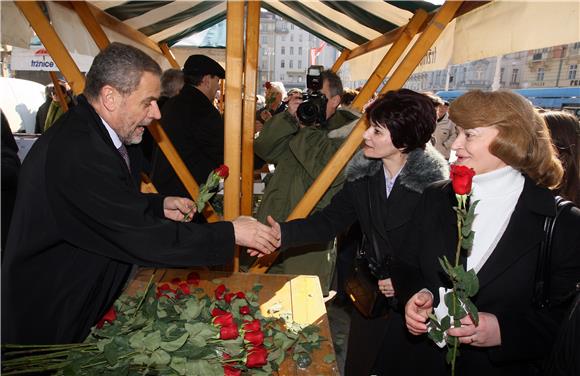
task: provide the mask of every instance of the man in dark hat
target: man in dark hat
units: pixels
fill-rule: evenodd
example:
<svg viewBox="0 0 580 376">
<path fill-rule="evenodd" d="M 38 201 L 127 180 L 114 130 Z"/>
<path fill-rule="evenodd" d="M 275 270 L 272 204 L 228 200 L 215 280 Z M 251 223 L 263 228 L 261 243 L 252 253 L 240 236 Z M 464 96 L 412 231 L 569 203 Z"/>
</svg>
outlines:
<svg viewBox="0 0 580 376">
<path fill-rule="evenodd" d="M 204 183 L 209 173 L 223 163 L 224 141 L 224 126 L 222 116 L 214 105 L 214 99 L 220 86 L 220 79 L 225 78 L 225 70 L 215 60 L 203 55 L 190 55 L 186 61 L 183 68 L 185 84 L 179 94 L 167 100 L 161 111 L 161 124 L 181 157 L 198 184 Z M 160 193 L 187 197 L 188 193 L 160 149 L 157 149 L 154 156 L 151 177 L 154 184 Z"/>
</svg>

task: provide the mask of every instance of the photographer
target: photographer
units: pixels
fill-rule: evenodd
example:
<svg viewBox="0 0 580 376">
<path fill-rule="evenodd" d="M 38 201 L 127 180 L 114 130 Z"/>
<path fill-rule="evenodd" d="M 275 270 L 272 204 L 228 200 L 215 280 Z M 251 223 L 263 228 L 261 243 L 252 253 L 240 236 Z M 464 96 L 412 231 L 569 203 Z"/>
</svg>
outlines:
<svg viewBox="0 0 580 376">
<path fill-rule="evenodd" d="M 308 92 L 301 97 L 290 98 L 287 110 L 274 116 L 266 122 L 254 144 L 255 153 L 269 163 L 277 164 L 276 170 L 267 185 L 256 218 L 266 224 L 268 214 L 278 221 L 284 221 L 340 146 L 360 116 L 347 111 L 337 109 L 340 103 L 343 90 L 342 82 L 336 74 L 330 71 L 322 71 L 321 67 L 311 67 L 307 78 Z M 325 243 L 290 249 L 281 254 L 269 272 L 273 273 L 318 275 L 325 296 L 328 292 L 334 268 L 335 253 L 332 242 Z M 314 212 L 325 207 L 330 201 L 333 195 L 341 189 L 345 177 L 340 174 L 314 209 Z"/>
</svg>

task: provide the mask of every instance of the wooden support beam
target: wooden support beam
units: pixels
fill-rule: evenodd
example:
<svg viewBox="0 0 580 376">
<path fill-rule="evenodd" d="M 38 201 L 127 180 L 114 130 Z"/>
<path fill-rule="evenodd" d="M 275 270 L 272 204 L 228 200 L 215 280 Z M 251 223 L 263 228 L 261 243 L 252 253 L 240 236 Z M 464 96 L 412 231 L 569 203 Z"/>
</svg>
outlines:
<svg viewBox="0 0 580 376">
<path fill-rule="evenodd" d="M 167 135 L 158 121 L 153 121 L 147 128 L 151 133 L 156 142 L 164 154 L 180 180 L 184 185 L 192 199 L 196 199 L 199 192 L 199 187 Z M 207 203 L 203 213 L 209 223 L 219 221 L 221 218 L 216 213 L 209 203 Z"/>
<path fill-rule="evenodd" d="M 172 67 L 173 68 L 177 69 L 181 69 L 181 68 L 177 61 L 176 61 L 174 56 L 167 44 L 168 43 L 159 43 L 159 46 L 163 54 L 166 58 Z"/>
<path fill-rule="evenodd" d="M 254 131 L 256 111 L 256 95 L 257 73 L 259 45 L 260 7 L 260 1 L 249 1 L 247 7 L 246 30 L 246 54 L 244 67 L 244 77 L 243 116 L 242 153 L 242 158 L 241 162 L 242 176 L 241 214 L 251 216 L 253 207 L 254 157 L 254 151 L 253 147 L 254 139 Z"/>
<path fill-rule="evenodd" d="M 381 91 L 381 94 L 391 90 L 396 90 L 402 87 L 407 80 L 416 68 L 422 59 L 449 23 L 454 17 L 456 12 L 462 4 L 462 1 L 446 1 L 430 21 L 427 27 L 407 54 Z"/>
<path fill-rule="evenodd" d="M 69 108 L 67 103 L 66 96 L 62 89 L 58 78 L 55 72 L 53 71 L 48 71 L 54 86 L 54 90 L 59 100 L 60 105 L 63 111 L 63 112 L 67 112 Z"/>
<path fill-rule="evenodd" d="M 86 28 L 101 51 L 107 47 L 110 43 L 110 41 L 93 14 L 85 1 L 71 1 L 70 3 L 73 8 L 84 24 Z"/>
<path fill-rule="evenodd" d="M 85 78 L 68 52 L 63 43 L 43 13 L 36 1 L 15 1 L 15 3 L 24 15 L 61 72 L 75 94 L 80 94 L 84 90 L 85 82 Z"/>
<path fill-rule="evenodd" d="M 350 50 L 345 48 L 341 53 L 341 54 L 333 65 L 331 69 L 332 72 L 337 73 L 341 67 L 343 63 L 347 60 L 351 52 Z"/>
<path fill-rule="evenodd" d="M 241 175 L 242 103 L 242 96 L 244 41 L 242 36 L 244 31 L 244 10 L 245 2 L 241 1 L 229 0 L 227 4 L 227 13 L 226 20 L 227 24 L 226 41 L 226 80 L 225 87 L 226 97 L 224 113 L 224 162 L 229 168 L 230 174 L 224 185 L 224 220 L 232 220 L 240 215 Z M 239 248 L 236 246 L 233 268 L 234 273 L 239 270 Z"/>
<path fill-rule="evenodd" d="M 363 116 L 358 122 L 342 145 L 329 162 L 288 217 L 287 220 L 302 218 L 307 216 L 354 154 L 360 145 L 363 134 L 368 126 Z M 367 102 L 411 42 L 428 17 L 426 12 L 419 9 L 410 21 L 402 30 L 399 38 L 393 45 L 379 64 L 359 94 L 351 105 L 353 109 L 360 111 Z M 265 273 L 280 253 L 276 252 L 258 259 L 250 268 L 251 273 Z"/>
<path fill-rule="evenodd" d="M 364 105 L 365 105 L 391 70 L 397 61 L 404 52 L 428 17 L 428 13 L 421 9 L 418 10 L 408 24 L 403 28 L 399 38 L 391 47 L 369 78 L 357 96 L 352 102 L 351 107 L 361 112 Z"/>
<path fill-rule="evenodd" d="M 388 32 L 368 42 L 367 42 L 352 50 L 347 60 L 349 60 L 367 53 L 380 48 L 387 46 L 400 38 L 400 36 L 403 31 L 404 25 L 394 30 Z M 457 11 L 454 18 L 458 17 L 484 5 L 492 1 L 464 1 L 460 8 Z M 435 13 L 430 13 L 428 20 L 429 21 L 433 18 Z M 428 23 L 425 23 L 423 27 L 418 32 L 422 32 Z"/>
</svg>

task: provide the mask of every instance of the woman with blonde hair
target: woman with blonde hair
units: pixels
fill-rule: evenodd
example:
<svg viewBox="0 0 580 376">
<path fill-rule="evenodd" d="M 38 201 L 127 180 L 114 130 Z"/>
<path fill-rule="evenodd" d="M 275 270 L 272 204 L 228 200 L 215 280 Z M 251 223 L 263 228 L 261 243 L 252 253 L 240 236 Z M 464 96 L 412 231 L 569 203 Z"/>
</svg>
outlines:
<svg viewBox="0 0 580 376">
<path fill-rule="evenodd" d="M 474 269 L 479 279 L 479 292 L 471 299 L 479 311 L 479 322 L 476 326 L 469 315 L 461 319 L 462 327 L 449 329 L 448 334 L 459 338 L 461 345 L 456 367 L 458 374 L 481 375 L 534 375 L 537 370 L 536 366 L 549 352 L 567 307 L 563 299 L 573 291 L 580 275 L 580 209 L 569 206 L 561 212 L 553 233 L 549 271 L 549 304 L 542 309 L 533 303 L 535 296 L 535 279 L 541 243 L 546 237 L 544 226 L 546 217 L 555 217 L 556 207 L 551 189 L 559 185 L 563 172 L 544 121 L 525 98 L 508 91 L 489 92 L 473 91 L 460 96 L 450 107 L 450 119 L 457 124 L 458 136 L 452 146 L 457 155 L 457 164 L 469 167 L 475 171 L 471 201 L 478 200 L 472 229 L 475 235 L 471 252 L 461 260 L 467 270 Z M 438 258 L 445 255 L 453 261 L 457 242 L 455 206 L 456 198 L 450 183 L 442 182 L 427 188 L 415 216 L 415 224 L 409 252 L 402 253 L 393 272 L 393 281 L 402 283 L 401 288 L 395 287 L 403 299 L 410 296 L 405 306 L 405 320 L 409 332 L 430 342 L 426 336 L 428 315 L 440 303 L 434 295 L 440 287 L 450 288 L 451 284 L 442 271 Z M 445 363 L 445 351 L 430 343 L 432 352 L 415 365 L 412 373 L 427 372 L 432 375 L 441 375 L 450 372 Z M 413 291 L 402 290 L 414 284 Z"/>
</svg>

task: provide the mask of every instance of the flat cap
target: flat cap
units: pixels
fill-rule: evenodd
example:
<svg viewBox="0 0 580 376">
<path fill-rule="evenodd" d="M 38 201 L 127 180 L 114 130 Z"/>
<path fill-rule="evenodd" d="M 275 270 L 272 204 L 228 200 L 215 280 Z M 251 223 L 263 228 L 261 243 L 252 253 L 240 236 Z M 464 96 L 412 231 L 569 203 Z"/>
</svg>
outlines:
<svg viewBox="0 0 580 376">
<path fill-rule="evenodd" d="M 184 65 L 183 69 L 184 75 L 198 76 L 202 76 L 208 74 L 217 76 L 221 78 L 225 78 L 225 71 L 219 63 L 212 59 L 204 55 L 198 55 L 190 55 L 187 59 Z"/>
</svg>

